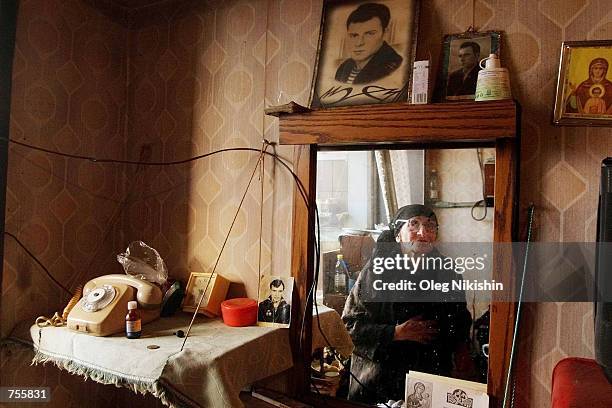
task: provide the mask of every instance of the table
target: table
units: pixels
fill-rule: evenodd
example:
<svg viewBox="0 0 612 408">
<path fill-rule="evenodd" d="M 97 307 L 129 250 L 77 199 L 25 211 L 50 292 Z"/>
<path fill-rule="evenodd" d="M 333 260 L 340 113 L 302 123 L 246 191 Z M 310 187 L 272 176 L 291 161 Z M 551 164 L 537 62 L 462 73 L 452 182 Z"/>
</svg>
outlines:
<svg viewBox="0 0 612 408">
<path fill-rule="evenodd" d="M 191 320 L 189 315 L 181 313 L 175 317 L 163 318 L 143 326 L 143 336 L 139 339 L 128 340 L 122 335 L 96 337 L 69 330 L 65 327 L 31 327 L 30 333 L 37 351 L 34 362 L 52 362 L 60 368 L 105 384 L 113 384 L 126 387 L 141 393 L 150 392 L 168 406 L 242 407 L 239 397 L 240 390 L 257 381 L 282 372 L 293 366 L 289 338 L 289 330 L 285 329 L 251 326 L 238 328 L 225 326 L 220 319 L 197 318 L 183 351 L 179 350 L 184 339 L 172 335 L 177 330 L 186 328 Z M 319 306 L 321 326 L 329 340 L 343 354 L 348 355 L 354 348 L 337 312 L 323 306 Z M 314 321 L 313 349 L 326 345 Z M 148 349 L 149 345 L 157 345 L 158 349 Z"/>
</svg>

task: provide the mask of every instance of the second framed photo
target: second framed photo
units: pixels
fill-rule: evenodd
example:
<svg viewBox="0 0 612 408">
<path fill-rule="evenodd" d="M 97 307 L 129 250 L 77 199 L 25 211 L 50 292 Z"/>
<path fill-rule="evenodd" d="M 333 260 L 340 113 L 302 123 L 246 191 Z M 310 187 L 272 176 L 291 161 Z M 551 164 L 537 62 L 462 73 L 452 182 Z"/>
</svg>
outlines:
<svg viewBox="0 0 612 408">
<path fill-rule="evenodd" d="M 612 61 L 612 41 L 595 41 L 563 42 L 561 49 L 561 56 L 554 112 L 554 123 L 560 125 L 589 126 L 587 125 L 612 126 L 612 81 L 610 81 L 609 68 Z"/>
<path fill-rule="evenodd" d="M 332 0 L 325 0 L 322 19 L 319 43 L 311 93 L 310 108 L 317 108 L 398 102 L 408 100 L 410 79 L 416 46 L 419 0 L 340 1 Z"/>
<path fill-rule="evenodd" d="M 480 69 L 479 61 L 493 53 L 499 55 L 501 34 L 495 31 L 479 32 L 468 31 L 464 33 L 448 35 L 444 38 L 442 61 L 438 83 L 438 100 L 446 101 L 474 100 L 478 73 Z"/>
<path fill-rule="evenodd" d="M 191 272 L 187 285 L 185 296 L 182 303 L 182 311 L 193 313 L 200 302 L 197 312 L 203 314 L 209 317 L 214 317 L 220 315 L 220 304 L 226 297 L 230 282 L 222 276 L 218 274 L 211 275 L 211 273 Z"/>
</svg>

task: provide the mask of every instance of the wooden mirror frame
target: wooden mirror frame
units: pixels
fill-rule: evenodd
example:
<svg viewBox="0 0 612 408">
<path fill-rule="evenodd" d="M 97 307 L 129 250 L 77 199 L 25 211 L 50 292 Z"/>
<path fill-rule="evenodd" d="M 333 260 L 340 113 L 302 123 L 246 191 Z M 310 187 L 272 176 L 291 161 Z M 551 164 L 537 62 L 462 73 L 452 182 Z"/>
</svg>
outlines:
<svg viewBox="0 0 612 408">
<path fill-rule="evenodd" d="M 309 201 L 307 208 L 298 190 L 294 190 L 291 269 L 295 282 L 295 288 L 290 333 L 294 365 L 291 377 L 290 391 L 293 397 L 319 406 L 321 396 L 310 393 L 310 365 L 312 341 L 312 302 L 307 302 L 307 294 L 313 282 L 314 270 L 315 218 L 314 210 L 316 187 L 317 151 L 322 147 L 371 148 L 383 149 L 400 147 L 414 149 L 437 148 L 470 148 L 494 145 L 496 153 L 494 216 L 494 242 L 511 242 L 516 238 L 517 222 L 519 145 L 520 139 L 520 106 L 512 100 L 489 102 L 468 102 L 420 105 L 392 104 L 336 108 L 313 111 L 291 103 L 282 107 L 267 109 L 265 113 L 279 117 L 279 142 L 283 145 L 294 145 L 293 168 L 303 185 Z M 515 302 L 491 301 L 489 364 L 487 386 L 491 407 L 501 407 L 504 399 L 506 377 L 509 369 L 515 318 Z M 493 279 L 504 284 L 505 288 L 515 288 L 511 253 L 493 252 Z M 326 397 L 325 405 L 343 407 L 363 405 L 354 402 Z M 301 333 L 302 320 L 306 329 Z"/>
</svg>

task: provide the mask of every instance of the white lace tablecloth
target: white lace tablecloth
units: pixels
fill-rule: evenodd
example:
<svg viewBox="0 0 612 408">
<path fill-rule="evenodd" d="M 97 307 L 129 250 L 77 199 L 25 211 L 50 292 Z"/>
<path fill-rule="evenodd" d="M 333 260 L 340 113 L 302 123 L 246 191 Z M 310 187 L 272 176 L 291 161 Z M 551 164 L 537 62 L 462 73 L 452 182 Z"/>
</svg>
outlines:
<svg viewBox="0 0 612 408">
<path fill-rule="evenodd" d="M 186 330 L 191 317 L 182 313 L 174 317 L 161 319 L 143 326 L 143 336 L 139 339 L 128 340 L 122 335 L 103 337 L 95 337 L 69 330 L 65 327 L 46 327 L 42 329 L 32 325 L 30 332 L 37 351 L 34 362 L 52 362 L 59 367 L 102 383 L 127 387 L 141 393 L 150 392 L 169 406 L 242 407 L 239 395 L 241 389 L 259 380 L 284 371 L 292 366 L 292 360 L 288 330 L 253 326 L 236 328 L 226 326 L 218 319 L 197 318 L 184 349 L 180 351 L 183 340 L 172 333 L 179 329 Z M 343 354 L 348 355 L 352 349 L 352 344 L 339 316 L 331 309 L 319 306 L 321 327 L 332 344 Z M 313 330 L 313 348 L 326 346 L 314 319 Z M 155 349 L 146 347 L 152 345 L 160 347 Z"/>
</svg>

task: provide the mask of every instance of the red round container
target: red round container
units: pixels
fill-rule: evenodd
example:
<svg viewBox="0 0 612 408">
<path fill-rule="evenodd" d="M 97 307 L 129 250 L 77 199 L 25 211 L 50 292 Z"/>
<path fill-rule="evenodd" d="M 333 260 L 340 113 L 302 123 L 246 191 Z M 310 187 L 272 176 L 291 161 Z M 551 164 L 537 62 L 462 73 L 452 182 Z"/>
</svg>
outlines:
<svg viewBox="0 0 612 408">
<path fill-rule="evenodd" d="M 226 300 L 221 303 L 221 312 L 224 323 L 229 326 L 238 327 L 254 325 L 257 321 L 257 316 L 258 306 L 256 301 L 249 298 L 235 298 L 233 299 Z"/>
</svg>

